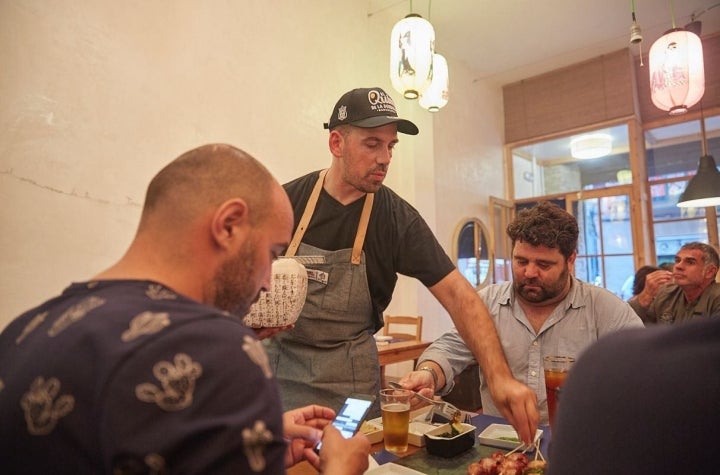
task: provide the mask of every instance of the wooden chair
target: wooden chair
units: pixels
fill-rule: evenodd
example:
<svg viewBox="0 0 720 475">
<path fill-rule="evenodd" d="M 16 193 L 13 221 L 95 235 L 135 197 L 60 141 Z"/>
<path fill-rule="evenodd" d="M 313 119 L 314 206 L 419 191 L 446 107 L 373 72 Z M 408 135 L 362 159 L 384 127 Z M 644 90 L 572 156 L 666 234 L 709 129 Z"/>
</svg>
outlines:
<svg viewBox="0 0 720 475">
<path fill-rule="evenodd" d="M 422 316 L 398 316 L 384 315 L 384 320 L 383 335 L 391 337 L 394 339 L 414 341 L 422 339 Z M 385 365 L 381 369 L 381 383 L 384 388 L 386 379 L 385 372 Z M 417 359 L 413 361 L 413 370 L 417 364 Z"/>
<path fill-rule="evenodd" d="M 389 336 L 395 339 L 408 340 L 422 340 L 422 316 L 397 316 L 385 315 L 384 318 L 383 336 Z M 412 332 L 412 328 L 407 327 L 414 327 L 414 332 Z M 394 332 L 390 327 L 395 328 Z"/>
</svg>

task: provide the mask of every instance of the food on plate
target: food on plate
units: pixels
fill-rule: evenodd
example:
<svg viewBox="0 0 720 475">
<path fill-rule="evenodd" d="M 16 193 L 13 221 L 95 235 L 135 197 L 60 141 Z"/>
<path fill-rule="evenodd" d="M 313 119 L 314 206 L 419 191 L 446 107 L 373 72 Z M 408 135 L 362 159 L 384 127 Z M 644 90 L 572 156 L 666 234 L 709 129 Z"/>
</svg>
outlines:
<svg viewBox="0 0 720 475">
<path fill-rule="evenodd" d="M 516 437 L 510 437 L 504 436 L 502 437 L 498 437 L 499 440 L 503 440 L 515 442 L 520 442 L 520 439 Z"/>
<path fill-rule="evenodd" d="M 547 466 L 546 461 L 542 460 L 535 460 L 529 462 L 524 471 L 522 475 L 539 474 L 544 474 Z"/>
<path fill-rule="evenodd" d="M 360 432 L 364 434 L 368 434 L 382 429 L 378 426 L 367 421 L 364 421 L 361 426 L 360 428 Z"/>
<path fill-rule="evenodd" d="M 545 461 L 541 460 L 536 460 L 530 461 L 524 453 L 510 453 L 506 455 L 500 451 L 495 451 L 491 455 L 469 465 L 467 471 L 467 475 L 514 475 L 543 474 L 546 467 Z"/>
</svg>

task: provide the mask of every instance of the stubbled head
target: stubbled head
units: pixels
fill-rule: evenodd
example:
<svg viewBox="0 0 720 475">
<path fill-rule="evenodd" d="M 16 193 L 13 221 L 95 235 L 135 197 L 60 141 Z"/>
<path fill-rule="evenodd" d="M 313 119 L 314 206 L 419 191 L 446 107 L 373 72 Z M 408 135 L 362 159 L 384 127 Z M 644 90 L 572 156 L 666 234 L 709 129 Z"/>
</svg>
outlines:
<svg viewBox="0 0 720 475">
<path fill-rule="evenodd" d="M 161 240 L 168 246 L 191 249 L 199 245 L 208 252 L 208 265 L 213 265 L 213 279 L 203 283 L 205 302 L 226 310 L 245 313 L 258 296 L 260 291 L 269 287 L 272 261 L 284 250 L 289 241 L 293 223 L 292 209 L 284 189 L 262 164 L 244 151 L 226 144 L 207 144 L 186 152 L 166 166 L 152 179 L 148 187 L 138 234 L 146 233 Z"/>
</svg>

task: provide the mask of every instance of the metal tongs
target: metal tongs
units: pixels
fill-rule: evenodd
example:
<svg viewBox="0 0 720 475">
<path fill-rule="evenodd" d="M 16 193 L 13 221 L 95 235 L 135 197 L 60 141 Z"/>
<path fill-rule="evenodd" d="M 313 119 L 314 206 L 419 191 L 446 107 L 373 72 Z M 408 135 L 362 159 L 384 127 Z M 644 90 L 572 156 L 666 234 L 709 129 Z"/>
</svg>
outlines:
<svg viewBox="0 0 720 475">
<path fill-rule="evenodd" d="M 436 414 L 440 420 L 441 419 L 451 423 L 456 417 L 457 412 L 461 414 L 461 422 L 470 423 L 471 417 L 469 413 L 462 411 L 450 403 L 445 401 L 432 399 L 425 396 L 416 391 L 412 391 L 416 397 L 433 405 L 432 409 L 427 414 L 425 418 L 426 421 L 431 421 Z M 389 381 L 388 384 L 391 388 L 398 389 L 405 389 L 398 383 L 393 381 Z"/>
</svg>

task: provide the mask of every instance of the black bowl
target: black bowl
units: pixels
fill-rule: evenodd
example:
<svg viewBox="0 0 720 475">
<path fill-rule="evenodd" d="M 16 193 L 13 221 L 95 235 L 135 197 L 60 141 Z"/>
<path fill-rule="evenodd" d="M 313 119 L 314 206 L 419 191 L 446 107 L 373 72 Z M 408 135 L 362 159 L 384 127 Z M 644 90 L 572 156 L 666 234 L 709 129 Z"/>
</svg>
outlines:
<svg viewBox="0 0 720 475">
<path fill-rule="evenodd" d="M 472 448 L 475 442 L 475 427 L 469 424 L 461 423 L 462 429 L 460 433 L 451 437 L 451 428 L 450 424 L 444 424 L 424 434 L 425 442 L 428 453 L 442 457 L 448 458 L 453 457 Z"/>
</svg>

